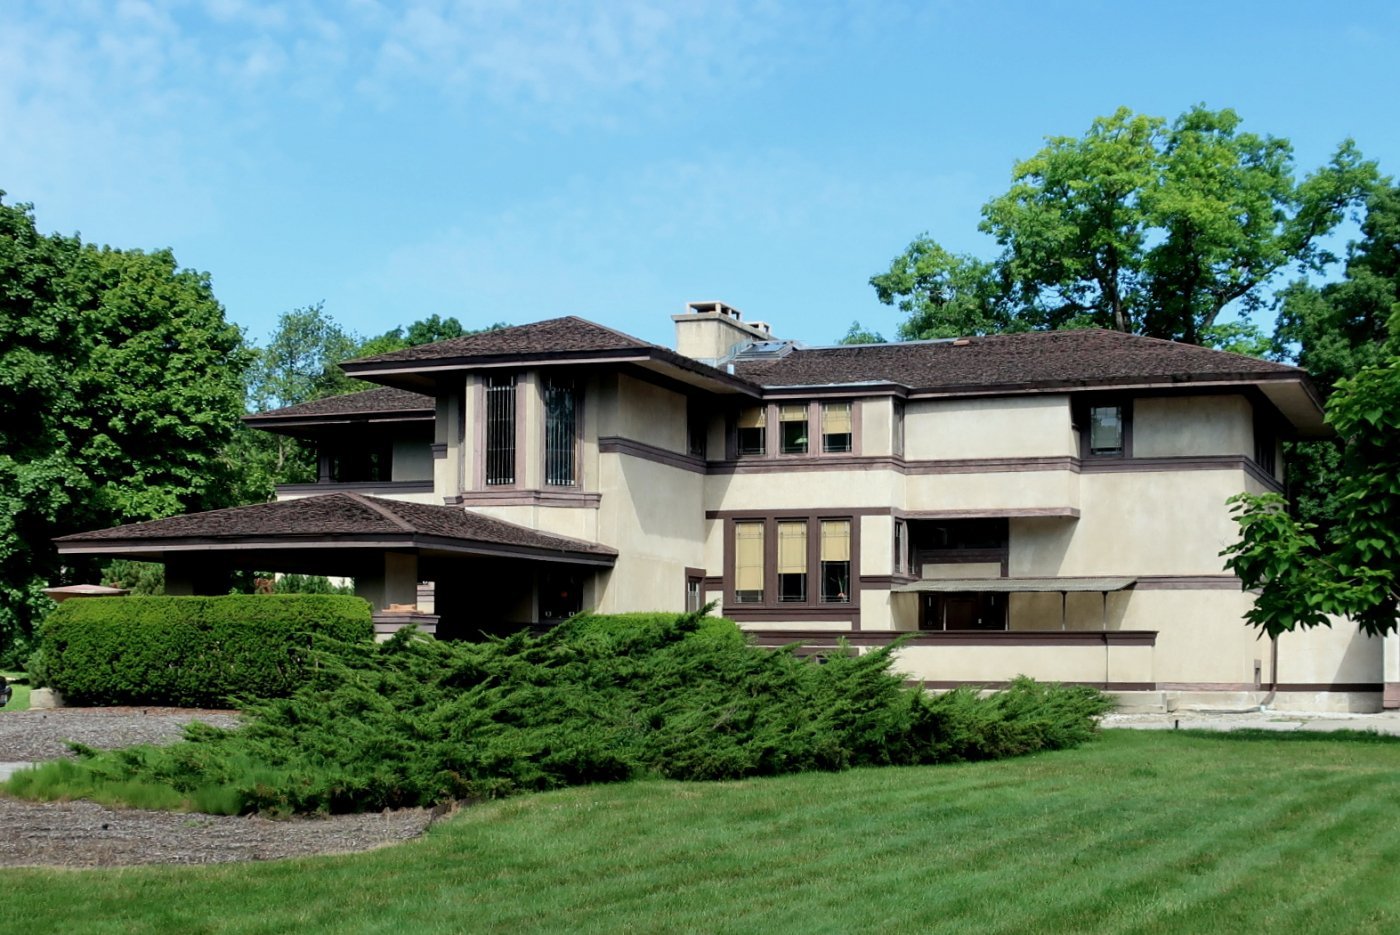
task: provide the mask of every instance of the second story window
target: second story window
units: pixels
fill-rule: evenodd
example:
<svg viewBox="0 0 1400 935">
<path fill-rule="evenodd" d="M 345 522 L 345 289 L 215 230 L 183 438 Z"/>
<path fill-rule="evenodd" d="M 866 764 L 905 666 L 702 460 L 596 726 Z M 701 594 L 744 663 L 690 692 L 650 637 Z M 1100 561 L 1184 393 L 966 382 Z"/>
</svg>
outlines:
<svg viewBox="0 0 1400 935">
<path fill-rule="evenodd" d="M 546 449 L 545 468 L 546 485 L 571 486 L 577 484 L 576 437 L 578 398 L 577 388 L 573 379 L 549 377 L 544 380 L 545 442 Z"/>
<path fill-rule="evenodd" d="M 1123 407 L 1119 405 L 1090 406 L 1089 413 L 1089 454 L 1096 456 L 1121 456 L 1124 452 L 1124 430 Z"/>
<path fill-rule="evenodd" d="M 808 450 L 808 407 L 804 404 L 783 404 L 779 410 L 781 445 L 781 451 L 785 454 L 805 454 Z"/>
<path fill-rule="evenodd" d="M 827 453 L 844 453 L 852 451 L 853 434 L 852 429 L 852 404 L 848 402 L 822 403 L 821 410 L 822 452 Z"/>
<path fill-rule="evenodd" d="M 763 455 L 766 451 L 766 408 L 761 405 L 740 410 L 737 425 L 737 447 L 739 455 Z"/>
<path fill-rule="evenodd" d="M 485 389 L 486 402 L 485 477 L 487 485 L 511 485 L 515 483 L 516 425 L 516 379 L 514 375 L 496 376 L 487 377 Z"/>
</svg>

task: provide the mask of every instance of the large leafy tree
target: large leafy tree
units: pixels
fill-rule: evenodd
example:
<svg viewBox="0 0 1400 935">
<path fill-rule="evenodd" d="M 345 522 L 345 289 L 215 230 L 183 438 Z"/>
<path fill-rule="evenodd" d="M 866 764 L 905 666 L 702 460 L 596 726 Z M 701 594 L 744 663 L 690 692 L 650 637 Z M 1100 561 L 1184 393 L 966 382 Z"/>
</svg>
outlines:
<svg viewBox="0 0 1400 935">
<path fill-rule="evenodd" d="M 1384 359 L 1338 381 L 1327 405 L 1328 419 L 1346 443 L 1336 482 L 1336 515 L 1330 529 L 1324 532 L 1316 525 L 1291 515 L 1281 495 L 1240 495 L 1232 499 L 1241 539 L 1222 553 L 1247 588 L 1259 588 L 1259 595 L 1248 615 L 1250 622 L 1271 635 L 1330 624 L 1329 616 L 1350 616 L 1366 633 L 1381 634 L 1395 630 L 1400 599 L 1400 315 L 1392 315 Z"/>
<path fill-rule="evenodd" d="M 1342 142 L 1327 165 L 1296 181 L 1291 146 L 1286 140 L 1244 132 L 1235 112 L 1194 107 L 1172 122 L 1123 109 L 1094 121 L 1084 137 L 1051 137 L 1041 151 L 1015 166 L 1010 190 L 984 204 L 981 227 L 1003 250 L 992 262 L 950 254 L 927 237 L 917 238 L 886 272 L 871 279 L 881 301 L 898 306 L 910 316 L 900 333 L 907 337 L 934 337 L 1002 330 L 1102 327 L 1195 343 L 1216 344 L 1257 340 L 1254 331 L 1220 330 L 1219 317 L 1228 306 L 1249 314 L 1267 302 L 1266 287 L 1287 268 L 1317 269 L 1332 258 L 1317 244 L 1374 185 L 1378 174 L 1349 141 Z"/>
<path fill-rule="evenodd" d="M 47 605 L 40 589 L 93 571 L 82 565 L 61 563 L 50 540 L 66 533 L 231 503 L 232 465 L 220 456 L 243 411 L 243 376 L 249 360 L 237 328 L 228 323 L 205 274 L 180 268 L 169 250 L 149 253 L 85 245 L 76 237 L 39 234 L 30 206 L 0 204 L 0 653 L 20 646 Z"/>
<path fill-rule="evenodd" d="M 1400 186 L 1380 186 L 1368 199 L 1360 238 L 1349 246 L 1343 278 L 1319 287 L 1301 279 L 1281 291 L 1273 351 L 1275 356 L 1294 359 L 1307 369 L 1323 395 L 1328 396 L 1337 382 L 1386 361 L 1389 324 L 1400 310 Z M 1324 535 L 1339 519 L 1341 504 L 1337 491 L 1342 454 L 1340 444 L 1329 440 L 1289 443 L 1290 491 L 1294 510 L 1302 520 L 1315 524 Z"/>
</svg>

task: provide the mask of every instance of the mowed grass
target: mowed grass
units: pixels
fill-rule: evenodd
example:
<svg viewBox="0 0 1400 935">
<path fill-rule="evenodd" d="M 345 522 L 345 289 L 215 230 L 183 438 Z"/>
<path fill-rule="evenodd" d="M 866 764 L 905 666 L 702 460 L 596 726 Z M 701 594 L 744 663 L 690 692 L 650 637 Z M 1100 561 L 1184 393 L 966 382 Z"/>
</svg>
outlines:
<svg viewBox="0 0 1400 935">
<path fill-rule="evenodd" d="M 8 703 L 0 707 L 0 711 L 7 712 L 28 710 L 31 687 L 27 684 L 16 684 L 12 681 L 10 686 L 12 690 L 12 697 Z M 0 672 L 0 675 L 7 676 L 12 679 L 24 677 L 22 673 L 6 672 Z"/>
<path fill-rule="evenodd" d="M 1373 932 L 1400 932 L 1400 742 L 1363 735 L 1221 734 L 1112 731 L 1084 748 L 997 762 L 937 767 L 870 769 L 714 784 L 649 782 L 580 788 L 495 802 L 465 810 L 417 842 L 359 855 L 199 868 L 155 867 L 97 871 L 4 870 L 3 918 L 14 931 L 111 932 L 669 932 Z"/>
</svg>

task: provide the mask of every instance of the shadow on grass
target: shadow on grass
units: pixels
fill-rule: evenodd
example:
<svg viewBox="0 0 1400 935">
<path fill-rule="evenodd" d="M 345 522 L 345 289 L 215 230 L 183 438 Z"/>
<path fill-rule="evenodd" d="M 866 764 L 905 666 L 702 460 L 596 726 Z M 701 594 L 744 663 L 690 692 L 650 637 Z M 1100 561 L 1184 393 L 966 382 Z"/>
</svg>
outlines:
<svg viewBox="0 0 1400 935">
<path fill-rule="evenodd" d="M 1183 729 L 1164 732 L 1171 735 L 1225 742 L 1324 742 L 1378 744 L 1400 743 L 1400 737 L 1381 733 L 1374 730 L 1342 730 L 1326 731 L 1292 730 L 1283 731 L 1254 728 L 1241 728 L 1227 731 L 1200 729 Z"/>
</svg>

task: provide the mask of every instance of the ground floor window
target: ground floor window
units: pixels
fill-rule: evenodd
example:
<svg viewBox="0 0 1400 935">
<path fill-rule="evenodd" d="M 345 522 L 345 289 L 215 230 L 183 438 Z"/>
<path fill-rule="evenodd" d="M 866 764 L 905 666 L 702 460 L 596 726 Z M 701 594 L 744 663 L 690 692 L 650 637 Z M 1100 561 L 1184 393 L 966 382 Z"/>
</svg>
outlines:
<svg viewBox="0 0 1400 935">
<path fill-rule="evenodd" d="M 854 530 L 850 517 L 824 518 L 807 516 L 736 520 L 732 523 L 729 550 L 732 560 L 732 600 L 739 604 L 803 605 L 848 603 L 852 601 L 852 559 Z"/>
</svg>

